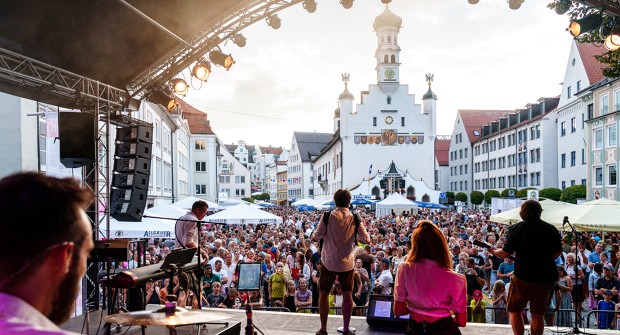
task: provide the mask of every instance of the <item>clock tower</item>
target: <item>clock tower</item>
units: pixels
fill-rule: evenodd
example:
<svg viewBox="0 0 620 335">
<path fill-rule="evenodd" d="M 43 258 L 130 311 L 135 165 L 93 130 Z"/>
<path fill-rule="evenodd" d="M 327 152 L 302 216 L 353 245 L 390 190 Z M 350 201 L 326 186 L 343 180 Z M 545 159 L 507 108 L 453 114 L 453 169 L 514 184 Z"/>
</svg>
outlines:
<svg viewBox="0 0 620 335">
<path fill-rule="evenodd" d="M 398 16 L 390 11 L 389 7 L 387 4 L 385 11 L 375 19 L 373 26 L 378 39 L 378 47 L 375 54 L 377 61 L 376 71 L 378 83 L 382 84 L 386 83 L 399 83 L 399 65 L 400 67 L 399 56 L 400 48 L 398 45 L 398 36 L 402 23 L 402 19 Z"/>
</svg>

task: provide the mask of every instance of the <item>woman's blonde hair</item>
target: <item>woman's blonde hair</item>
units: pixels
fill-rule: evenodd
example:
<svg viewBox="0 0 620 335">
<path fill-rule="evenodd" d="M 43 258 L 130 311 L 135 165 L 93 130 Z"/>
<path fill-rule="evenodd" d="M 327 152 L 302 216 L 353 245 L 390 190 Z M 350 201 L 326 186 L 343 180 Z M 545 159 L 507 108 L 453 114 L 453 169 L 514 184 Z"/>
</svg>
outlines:
<svg viewBox="0 0 620 335">
<path fill-rule="evenodd" d="M 492 289 L 492 293 L 493 292 L 497 294 L 499 289 L 502 288 L 506 289 L 505 288 L 505 283 L 501 280 L 497 280 L 494 284 Z"/>
</svg>

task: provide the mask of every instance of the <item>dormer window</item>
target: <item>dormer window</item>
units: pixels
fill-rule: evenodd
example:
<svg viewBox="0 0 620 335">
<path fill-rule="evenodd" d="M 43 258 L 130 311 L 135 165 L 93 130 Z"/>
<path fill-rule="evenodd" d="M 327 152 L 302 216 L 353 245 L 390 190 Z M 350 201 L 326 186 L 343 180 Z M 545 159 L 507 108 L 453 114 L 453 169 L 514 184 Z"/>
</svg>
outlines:
<svg viewBox="0 0 620 335">
<path fill-rule="evenodd" d="M 474 129 L 473 133 L 475 136 L 479 136 L 480 135 L 479 131 L 475 130 Z"/>
</svg>

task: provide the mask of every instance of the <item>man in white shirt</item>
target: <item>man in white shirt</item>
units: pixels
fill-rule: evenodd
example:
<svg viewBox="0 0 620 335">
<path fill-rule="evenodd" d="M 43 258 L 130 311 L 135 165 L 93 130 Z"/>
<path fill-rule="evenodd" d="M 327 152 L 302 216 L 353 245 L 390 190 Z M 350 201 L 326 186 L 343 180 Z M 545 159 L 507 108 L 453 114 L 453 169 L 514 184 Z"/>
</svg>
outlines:
<svg viewBox="0 0 620 335">
<path fill-rule="evenodd" d="M 380 294 L 386 295 L 390 295 L 392 291 L 390 285 L 393 281 L 392 275 L 390 269 L 391 264 L 389 258 L 382 258 L 380 262 L 381 269 L 382 271 L 379 277 L 375 281 L 375 286 L 382 286 L 382 293 Z"/>
<path fill-rule="evenodd" d="M 0 255 L 0 335 L 65 335 L 74 333 L 61 330 L 58 326 L 69 319 L 80 288 L 79 284 L 85 274 L 87 266 L 86 261 L 93 248 L 91 224 L 84 210 L 91 203 L 92 193 L 82 188 L 72 179 L 57 179 L 34 173 L 19 173 L 0 180 L 0 244 L 5 248 Z M 25 224 L 24 217 L 45 217 L 45 220 L 28 220 Z"/>
<path fill-rule="evenodd" d="M 226 277 L 229 279 L 225 285 L 223 285 L 223 288 L 229 288 L 233 278 L 235 267 L 236 269 L 236 264 L 232 262 L 232 257 L 231 253 L 226 253 L 225 258 L 224 256 L 225 262 L 221 267 L 222 271 L 226 273 Z"/>
<path fill-rule="evenodd" d="M 182 248 L 198 248 L 198 230 L 196 221 L 201 220 L 205 217 L 208 209 L 208 204 L 202 200 L 198 200 L 192 206 L 192 210 L 187 212 L 186 214 L 178 219 L 175 226 L 175 249 Z"/>
<path fill-rule="evenodd" d="M 228 284 L 230 279 L 229 278 L 227 272 L 222 268 L 224 263 L 220 260 L 216 260 L 214 268 L 213 273 L 218 275 L 221 281 L 223 291 L 225 287 L 226 289 L 226 294 L 227 292 Z"/>
</svg>

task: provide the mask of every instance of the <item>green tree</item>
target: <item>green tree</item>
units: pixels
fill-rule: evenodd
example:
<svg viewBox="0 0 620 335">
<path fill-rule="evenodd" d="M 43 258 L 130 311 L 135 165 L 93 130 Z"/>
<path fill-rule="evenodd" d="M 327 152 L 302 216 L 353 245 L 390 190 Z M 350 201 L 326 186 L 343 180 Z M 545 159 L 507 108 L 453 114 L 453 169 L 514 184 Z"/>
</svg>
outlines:
<svg viewBox="0 0 620 335">
<path fill-rule="evenodd" d="M 556 201 L 560 201 L 561 196 L 562 192 L 560 189 L 554 188 L 547 188 L 540 190 L 539 195 L 540 197 Z"/>
<path fill-rule="evenodd" d="M 255 203 L 255 199 L 253 198 L 249 198 L 245 197 L 240 200 L 243 200 L 251 203 Z"/>
<path fill-rule="evenodd" d="M 508 198 L 509 196 L 508 192 L 510 191 L 508 190 L 513 190 L 515 192 L 515 196 L 516 196 L 517 190 L 513 188 L 510 188 L 503 190 L 501 193 L 500 197 L 503 198 Z"/>
<path fill-rule="evenodd" d="M 527 191 L 530 190 L 536 190 L 536 188 L 530 187 L 529 188 L 525 188 L 518 191 L 516 195 L 517 198 L 526 198 L 527 196 Z"/>
<path fill-rule="evenodd" d="M 577 203 L 577 199 L 581 199 L 581 198 L 585 199 L 587 190 L 585 185 L 575 185 L 567 188 L 562 191 L 560 200 L 564 202 L 576 204 Z"/>
<path fill-rule="evenodd" d="M 478 191 L 474 191 L 470 193 L 470 202 L 475 205 L 481 205 L 485 198 L 484 194 L 482 192 Z"/>
<path fill-rule="evenodd" d="M 467 202 L 468 197 L 466 196 L 468 195 L 462 192 L 460 192 L 456 194 L 454 199 L 458 201 L 465 202 Z"/>
<path fill-rule="evenodd" d="M 449 199 L 455 199 L 455 194 L 452 192 L 446 192 L 446 197 Z"/>
<path fill-rule="evenodd" d="M 600 55 L 594 55 L 594 58 L 600 62 L 609 66 L 602 66 L 602 74 L 608 78 L 615 78 L 620 77 L 620 49 L 617 50 L 603 53 Z M 570 21 L 581 18 L 586 14 L 592 14 L 599 11 L 598 9 L 588 11 L 590 6 L 583 5 L 573 1 L 570 10 L 566 13 L 569 22 Z M 606 36 L 601 35 L 601 29 L 597 28 L 589 32 L 579 35 L 576 39 L 578 43 L 591 43 L 600 44 L 604 43 Z M 554 0 L 546 6 L 553 10 L 562 3 L 566 3 L 566 0 Z M 604 24 L 611 23 L 614 18 L 606 14 L 602 14 Z M 617 0 L 609 2 L 612 3 L 618 4 Z M 569 0 L 568 3 L 572 3 Z"/>
<path fill-rule="evenodd" d="M 494 190 L 488 190 L 484 195 L 484 199 L 487 205 L 491 205 L 492 198 L 498 198 L 500 197 L 500 193 L 498 191 Z"/>
</svg>

